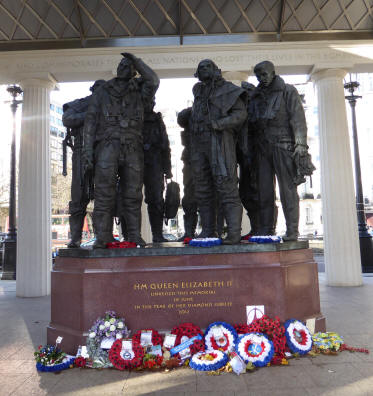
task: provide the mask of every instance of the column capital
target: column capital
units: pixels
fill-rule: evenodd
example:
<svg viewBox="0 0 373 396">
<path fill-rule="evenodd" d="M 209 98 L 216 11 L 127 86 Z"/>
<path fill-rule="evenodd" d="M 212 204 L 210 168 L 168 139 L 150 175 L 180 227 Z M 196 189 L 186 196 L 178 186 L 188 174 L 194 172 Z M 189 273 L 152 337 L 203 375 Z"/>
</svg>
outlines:
<svg viewBox="0 0 373 396">
<path fill-rule="evenodd" d="M 53 90 L 57 85 L 57 82 L 55 78 L 49 73 L 32 73 L 28 74 L 25 74 L 19 77 L 18 80 L 18 84 L 23 88 L 21 89 L 34 87 L 41 88 L 45 88 L 49 90 Z"/>
<path fill-rule="evenodd" d="M 319 69 L 311 73 L 311 79 L 313 82 L 317 82 L 324 79 L 336 78 L 343 79 L 346 75 L 349 72 L 345 69 L 333 68 L 328 68 L 326 69 Z"/>
</svg>

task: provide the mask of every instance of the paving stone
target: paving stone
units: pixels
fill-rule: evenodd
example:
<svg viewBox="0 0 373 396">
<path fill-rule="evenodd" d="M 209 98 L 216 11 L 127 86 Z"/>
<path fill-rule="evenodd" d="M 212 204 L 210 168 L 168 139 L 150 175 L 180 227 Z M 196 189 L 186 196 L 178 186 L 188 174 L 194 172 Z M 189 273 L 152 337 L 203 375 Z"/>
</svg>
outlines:
<svg viewBox="0 0 373 396">
<path fill-rule="evenodd" d="M 245 381 L 249 390 L 252 388 L 258 388 L 276 390 L 282 390 L 292 388 L 302 388 L 315 386 L 316 384 L 308 374 L 309 369 L 312 368 L 312 365 L 301 365 L 299 366 L 276 366 L 261 368 L 254 372 L 249 374 L 242 375 L 242 377 Z"/>
<path fill-rule="evenodd" d="M 238 376 L 232 373 L 223 373 L 220 375 L 210 375 L 204 372 L 196 371 L 197 383 L 197 392 L 204 391 L 224 391 L 228 392 L 247 391 L 248 389 L 247 384 L 243 378 L 245 375 Z"/>
<path fill-rule="evenodd" d="M 138 395 L 146 394 L 148 392 L 160 392 L 175 393 L 192 391 L 191 392 L 196 391 L 196 376 L 194 370 L 187 368 L 180 368 L 180 369 L 167 372 L 131 372 L 125 382 L 123 390 L 125 394 Z"/>
</svg>

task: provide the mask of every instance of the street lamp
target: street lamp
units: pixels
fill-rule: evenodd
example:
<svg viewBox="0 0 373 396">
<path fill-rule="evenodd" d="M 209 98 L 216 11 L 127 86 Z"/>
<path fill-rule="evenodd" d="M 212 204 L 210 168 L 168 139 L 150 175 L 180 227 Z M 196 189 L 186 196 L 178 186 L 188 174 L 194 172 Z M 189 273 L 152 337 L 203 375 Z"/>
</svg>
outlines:
<svg viewBox="0 0 373 396">
<path fill-rule="evenodd" d="M 350 76 L 350 82 L 345 82 L 344 87 L 350 94 L 344 97 L 348 100 L 351 107 L 352 121 L 353 143 L 355 170 L 356 205 L 357 209 L 358 226 L 360 246 L 360 250 L 362 269 L 363 273 L 373 272 L 373 243 L 371 235 L 368 232 L 364 207 L 364 199 L 361 178 L 360 158 L 358 141 L 355 109 L 357 100 L 362 97 L 354 94 L 355 90 L 360 86 L 359 82 L 351 80 L 351 74 Z"/>
<path fill-rule="evenodd" d="M 11 147 L 10 168 L 10 182 L 9 205 L 9 225 L 8 232 L 4 241 L 3 260 L 1 280 L 12 280 L 16 279 L 16 251 L 17 241 L 16 218 L 16 113 L 18 105 L 23 102 L 16 99 L 18 95 L 22 94 L 22 90 L 19 86 L 13 85 L 6 88 L 13 98 L 10 105 L 13 117 L 13 127 Z"/>
</svg>

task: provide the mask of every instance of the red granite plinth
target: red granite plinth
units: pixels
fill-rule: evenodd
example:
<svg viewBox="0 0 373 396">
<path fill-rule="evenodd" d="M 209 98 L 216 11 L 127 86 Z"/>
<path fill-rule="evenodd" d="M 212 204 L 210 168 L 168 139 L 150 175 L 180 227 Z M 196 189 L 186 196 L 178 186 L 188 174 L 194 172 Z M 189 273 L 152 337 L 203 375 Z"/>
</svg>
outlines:
<svg viewBox="0 0 373 396">
<path fill-rule="evenodd" d="M 266 314 L 272 317 L 279 316 L 282 321 L 292 318 L 302 320 L 316 318 L 316 331 L 325 331 L 325 320 L 320 312 L 320 306 L 317 265 L 310 249 L 295 249 L 291 250 L 217 254 L 182 255 L 121 257 L 58 257 L 52 271 L 51 322 L 47 330 L 48 342 L 53 344 L 58 335 L 64 337 L 63 346 L 66 352 L 75 354 L 79 345 L 84 345 L 88 330 L 96 319 L 101 316 L 108 310 L 113 310 L 125 319 L 126 325 L 133 331 L 146 328 L 154 328 L 160 331 L 167 330 L 183 322 L 192 322 L 205 329 L 213 321 L 224 321 L 231 324 L 246 323 L 246 306 L 255 305 L 264 305 Z"/>
</svg>

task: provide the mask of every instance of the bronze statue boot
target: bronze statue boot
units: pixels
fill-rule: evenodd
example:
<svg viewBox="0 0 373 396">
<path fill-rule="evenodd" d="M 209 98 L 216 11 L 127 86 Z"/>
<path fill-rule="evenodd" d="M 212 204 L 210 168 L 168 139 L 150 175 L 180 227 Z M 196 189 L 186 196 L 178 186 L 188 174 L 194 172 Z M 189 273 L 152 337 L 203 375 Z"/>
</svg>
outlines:
<svg viewBox="0 0 373 396">
<path fill-rule="evenodd" d="M 199 233 L 198 238 L 217 238 L 218 236 L 216 229 L 216 214 L 214 208 L 210 207 L 200 207 L 199 210 L 201 220 L 202 230 L 200 234 Z"/>
<path fill-rule="evenodd" d="M 241 234 L 242 212 L 242 205 L 226 204 L 224 206 L 224 215 L 227 223 L 228 233 L 227 237 L 222 241 L 223 245 L 229 245 L 240 244 L 241 240 Z"/>
<path fill-rule="evenodd" d="M 82 232 L 82 230 L 84 222 L 85 214 L 84 215 L 78 214 L 70 214 L 69 219 L 69 223 L 71 236 L 71 240 L 70 241 L 67 245 L 68 248 L 79 248 L 81 244 Z"/>
<path fill-rule="evenodd" d="M 163 237 L 163 214 L 161 214 L 153 212 L 149 213 L 149 219 L 151 227 L 152 233 L 152 239 L 153 243 L 157 243 L 168 242 L 168 240 L 167 239 Z"/>
<path fill-rule="evenodd" d="M 81 242 L 81 240 L 75 240 L 71 239 L 69 243 L 67 244 L 67 248 L 80 248 Z"/>
<path fill-rule="evenodd" d="M 193 239 L 195 236 L 195 231 L 197 223 L 198 217 L 196 213 L 191 216 L 192 215 L 185 215 L 183 216 L 184 220 L 184 235 L 176 241 L 180 242 L 183 242 L 185 238 L 189 238 Z"/>
<path fill-rule="evenodd" d="M 107 243 L 115 241 L 112 234 L 113 228 L 113 218 L 105 213 L 100 213 L 94 212 L 93 217 L 93 222 L 96 239 L 93 245 L 93 249 L 104 249 L 107 247 Z"/>
<path fill-rule="evenodd" d="M 297 241 L 298 239 L 298 232 L 287 232 L 283 237 L 282 235 L 282 239 L 284 242 L 291 241 Z"/>
</svg>

